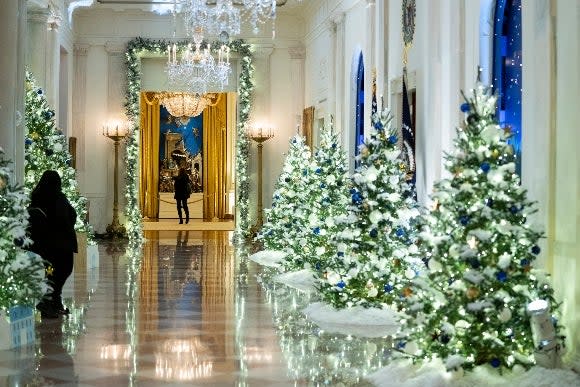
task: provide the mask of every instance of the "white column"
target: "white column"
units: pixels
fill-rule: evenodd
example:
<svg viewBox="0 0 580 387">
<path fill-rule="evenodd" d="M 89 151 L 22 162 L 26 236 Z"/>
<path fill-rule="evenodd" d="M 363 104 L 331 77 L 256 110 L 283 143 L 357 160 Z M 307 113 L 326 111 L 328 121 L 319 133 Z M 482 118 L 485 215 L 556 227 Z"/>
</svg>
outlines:
<svg viewBox="0 0 580 387">
<path fill-rule="evenodd" d="M 51 109 L 53 109 L 55 113 L 55 122 L 59 122 L 59 76 L 60 54 L 59 28 L 61 23 L 61 19 L 56 9 L 52 8 L 48 20 L 48 25 L 46 55 L 46 74 L 45 83 L 46 81 L 45 93 L 47 98 L 47 102 Z"/>
<path fill-rule="evenodd" d="M 365 67 L 365 98 L 364 102 L 365 106 L 364 111 L 364 120 L 365 132 L 370 126 L 372 91 L 372 87 L 373 71 L 376 71 L 375 48 L 375 27 L 376 7 L 375 0 L 367 0 L 366 11 L 366 31 L 365 46 L 363 54 Z"/>
<path fill-rule="evenodd" d="M 292 91 L 293 110 L 296 122 L 295 121 L 296 129 L 301 127 L 302 114 L 304 107 L 304 70 L 305 48 L 302 46 L 297 46 L 288 48 L 291 64 L 291 72 L 290 76 L 292 88 L 291 93 Z"/>
<path fill-rule="evenodd" d="M 347 152 L 347 154 L 351 156 L 350 145 L 348 141 L 348 133 L 344 133 L 344 128 L 349 126 L 344 122 L 345 118 L 344 110 L 345 102 L 345 83 L 347 79 L 345 72 L 345 33 L 344 12 L 336 15 L 331 19 L 334 24 L 334 71 L 335 75 L 334 78 L 335 84 L 334 88 L 335 94 L 334 98 L 335 100 L 334 113 L 335 121 L 335 129 L 337 133 L 342 133 L 342 140 L 344 148 Z"/>
<path fill-rule="evenodd" d="M 27 26 L 28 30 L 27 41 L 26 62 L 29 69 L 36 79 L 38 86 L 45 90 L 46 88 L 46 70 L 47 66 L 46 61 L 47 40 L 48 32 L 48 21 L 50 13 L 48 8 L 29 8 L 27 15 Z"/>
<path fill-rule="evenodd" d="M 85 169 L 85 122 L 86 100 L 86 76 L 87 56 L 89 49 L 89 45 L 83 44 L 74 44 L 74 71 L 72 107 L 72 136 L 77 137 L 76 162 L 76 170 L 83 173 Z M 77 174 L 77 179 L 85 174 Z M 79 183 L 82 188 L 83 186 L 82 179 Z"/>
<path fill-rule="evenodd" d="M 0 13 L 0 56 L 0 91 L 0 123 L 0 146 L 5 152 L 4 157 L 12 161 L 14 172 L 13 180 L 18 183 L 22 183 L 24 174 L 24 135 L 25 129 L 24 106 L 24 82 L 25 78 L 24 67 L 25 58 L 26 14 L 26 0 L 15 1 L 5 2 Z"/>
<path fill-rule="evenodd" d="M 580 370 L 580 199 L 580 159 L 578 155 L 580 111 L 577 106 L 580 101 L 580 77 L 578 73 L 580 66 L 580 48 L 578 44 L 580 33 L 580 3 L 563 0 L 557 0 L 552 3 L 557 7 L 555 13 L 556 75 L 556 89 L 555 100 L 551 105 L 555 111 L 555 179 L 554 184 L 554 268 L 553 279 L 558 295 L 563 302 L 563 323 L 567 328 L 569 351 L 567 359 Z"/>
</svg>

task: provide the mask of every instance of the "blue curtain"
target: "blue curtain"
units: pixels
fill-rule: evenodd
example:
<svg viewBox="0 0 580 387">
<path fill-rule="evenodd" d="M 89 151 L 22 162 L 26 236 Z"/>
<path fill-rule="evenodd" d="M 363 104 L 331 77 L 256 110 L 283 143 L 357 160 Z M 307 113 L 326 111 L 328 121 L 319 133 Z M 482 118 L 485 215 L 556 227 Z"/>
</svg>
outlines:
<svg viewBox="0 0 580 387">
<path fill-rule="evenodd" d="M 362 52 L 359 57 L 357 76 L 356 83 L 356 118 L 355 129 L 356 127 L 355 136 L 355 155 L 359 155 L 359 147 L 364 141 L 364 65 Z"/>
<path fill-rule="evenodd" d="M 521 175 L 521 142 L 522 134 L 521 119 L 522 111 L 521 107 L 522 95 L 522 45 L 521 0 L 497 0 L 495 9 L 494 28 L 493 88 L 498 96 L 498 103 L 497 114 L 500 125 L 504 128 L 508 127 L 512 134 L 508 142 L 513 146 L 517 161 L 516 168 L 517 173 Z"/>
</svg>

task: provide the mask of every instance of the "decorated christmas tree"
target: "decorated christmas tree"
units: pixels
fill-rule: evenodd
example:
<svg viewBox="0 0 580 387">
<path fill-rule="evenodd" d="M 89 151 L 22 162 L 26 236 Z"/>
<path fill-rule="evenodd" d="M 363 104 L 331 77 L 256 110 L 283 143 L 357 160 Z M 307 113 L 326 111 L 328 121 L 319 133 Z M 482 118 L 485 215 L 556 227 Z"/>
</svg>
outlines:
<svg viewBox="0 0 580 387">
<path fill-rule="evenodd" d="M 22 250 L 31 242 L 26 236 L 26 228 L 28 224 L 28 215 L 27 208 L 29 200 L 23 190 L 10 182 L 12 172 L 9 166 L 9 161 L 4 159 L 4 152 L 0 147 L 0 308 L 5 310 L 13 306 L 35 306 L 49 288 L 45 279 L 45 269 L 41 256 Z"/>
<path fill-rule="evenodd" d="M 496 368 L 511 368 L 518 363 L 526 367 L 533 364 L 534 344 L 530 322 L 526 308 L 531 301 L 538 299 L 549 301 L 553 310 L 557 309 L 552 290 L 544 274 L 532 268 L 540 250 L 537 242 L 543 233 L 530 225 L 529 217 L 536 211 L 516 173 L 513 150 L 506 141 L 510 134 L 500 128 L 495 117 L 496 98 L 488 94 L 486 89 L 479 85 L 461 109 L 467 113 L 465 125 L 457 131 L 454 153 L 446 157 L 446 167 L 451 176 L 436 183 L 432 197 L 434 204 L 432 212 L 422 218 L 422 229 L 418 236 L 419 256 L 428 262 L 429 271 L 427 276 L 415 278 L 407 311 L 412 317 L 403 322 L 409 338 L 400 342 L 399 346 L 414 354 L 417 359 L 441 358 L 449 369 L 460 367 L 468 369 L 478 365 L 488 364 Z"/>
<path fill-rule="evenodd" d="M 394 304 L 410 295 L 410 290 L 406 285 L 409 279 L 416 275 L 416 268 L 407 261 L 409 246 L 413 238 L 413 230 L 412 221 L 419 213 L 410 188 L 406 182 L 405 169 L 401 159 L 396 132 L 390 125 L 391 117 L 387 109 L 372 116 L 372 126 L 368 140 L 361 146 L 359 158 L 360 165 L 353 175 L 347 214 L 334 218 L 339 230 L 334 239 L 338 251 L 321 271 L 321 275 L 318 282 L 324 300 L 338 309 L 358 305 L 366 307 L 381 307 L 387 304 Z"/>
<path fill-rule="evenodd" d="M 350 181 L 346 154 L 341 147 L 338 135 L 334 133 L 332 123 L 321 131 L 320 145 L 315 152 L 307 190 L 297 204 L 298 213 L 305 214 L 307 223 L 304 229 L 303 222 L 299 222 L 299 229 L 294 233 L 300 235 L 299 243 L 292 246 L 292 254 L 288 255 L 284 264 L 288 270 L 299 270 L 305 268 L 319 270 L 325 266 L 324 262 L 332 256 L 336 255 L 336 249 L 330 242 L 330 237 L 336 233 L 336 225 L 333 218 L 345 215 L 350 197 L 348 193 Z"/>
<path fill-rule="evenodd" d="M 77 213 L 77 222 L 74 229 L 92 236 L 92 227 L 86 222 L 87 210 L 87 199 L 80 195 L 74 168 L 71 167 L 71 156 L 68 149 L 66 136 L 56 126 L 54 119 L 54 111 L 49 107 L 42 89 L 36 86 L 32 73 L 26 72 L 26 91 L 25 108 L 27 132 L 25 142 L 25 186 L 27 193 L 33 190 L 45 170 L 56 170 L 62 178 L 62 190 Z"/>
<path fill-rule="evenodd" d="M 265 248 L 269 250 L 286 251 L 291 251 L 293 244 L 298 243 L 300 227 L 306 227 L 307 218 L 308 214 L 298 209 L 300 202 L 305 199 L 310 189 L 310 182 L 313 171 L 310 148 L 306 145 L 303 137 L 296 135 L 291 139 L 288 153 L 281 173 L 276 184 L 271 208 L 266 210 L 266 221 L 256 238 L 262 242 Z"/>
</svg>

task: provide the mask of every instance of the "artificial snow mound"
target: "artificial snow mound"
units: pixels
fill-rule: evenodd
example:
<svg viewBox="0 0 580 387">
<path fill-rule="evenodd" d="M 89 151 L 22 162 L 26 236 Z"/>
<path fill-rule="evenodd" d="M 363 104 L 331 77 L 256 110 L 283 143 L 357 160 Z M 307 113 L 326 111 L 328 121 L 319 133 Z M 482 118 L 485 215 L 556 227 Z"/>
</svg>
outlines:
<svg viewBox="0 0 580 387">
<path fill-rule="evenodd" d="M 371 338 L 382 337 L 393 335 L 398 331 L 399 325 L 396 312 L 387 308 L 382 309 L 376 308 L 366 308 L 358 306 L 338 310 L 325 303 L 317 302 L 309 305 L 304 309 L 303 313 L 317 324 L 321 329 L 330 333 L 335 333 L 354 336 Z"/>
<path fill-rule="evenodd" d="M 287 254 L 287 253 L 281 251 L 271 250 L 263 250 L 249 256 L 249 259 L 261 265 L 269 267 L 273 267 L 277 268 L 281 266 L 281 262 L 283 261 Z"/>
<path fill-rule="evenodd" d="M 478 387 L 499 386 L 522 387 L 575 387 L 580 386 L 580 376 L 572 371 L 561 369 L 548 369 L 536 366 L 525 372 L 522 367 L 520 371 L 504 371 L 502 375 L 490 366 L 479 366 L 468 372 L 459 371 L 453 372 L 447 372 L 441 360 L 437 359 L 420 365 L 413 365 L 409 359 L 399 359 L 372 374 L 366 378 L 378 387 Z"/>
<path fill-rule="evenodd" d="M 282 283 L 290 287 L 306 293 L 309 293 L 315 291 L 315 279 L 313 274 L 310 270 L 304 269 L 299 271 L 293 272 L 288 272 L 277 275 L 274 279 L 277 282 Z"/>
</svg>

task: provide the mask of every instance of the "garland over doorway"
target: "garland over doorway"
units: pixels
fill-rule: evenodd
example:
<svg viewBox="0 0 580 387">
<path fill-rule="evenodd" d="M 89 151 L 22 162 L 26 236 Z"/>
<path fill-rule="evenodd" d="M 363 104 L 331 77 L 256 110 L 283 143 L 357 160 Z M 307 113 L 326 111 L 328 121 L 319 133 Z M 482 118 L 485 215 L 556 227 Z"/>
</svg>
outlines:
<svg viewBox="0 0 580 387">
<path fill-rule="evenodd" d="M 139 94 L 141 90 L 141 58 L 149 56 L 164 56 L 170 42 L 165 40 L 155 40 L 137 37 L 128 42 L 126 51 L 127 81 L 126 100 L 125 104 L 126 114 L 132 125 L 132 130 L 127 139 L 126 165 L 127 171 L 125 196 L 127 204 L 125 210 L 127 221 L 126 227 L 130 241 L 139 243 L 143 240 L 142 227 L 142 215 L 139 209 L 139 184 L 138 180 L 139 166 L 139 127 L 140 117 Z M 254 68 L 250 45 L 241 40 L 235 40 L 228 44 L 231 52 L 240 54 L 241 68 L 239 76 L 238 97 L 239 102 L 236 145 L 236 240 L 244 240 L 249 234 L 249 194 L 248 161 L 250 144 L 246 131 L 252 104 L 252 100 L 254 88 Z M 179 51 L 184 49 L 188 43 L 184 41 L 177 43 Z M 217 41 L 211 45 L 217 47 Z"/>
</svg>

